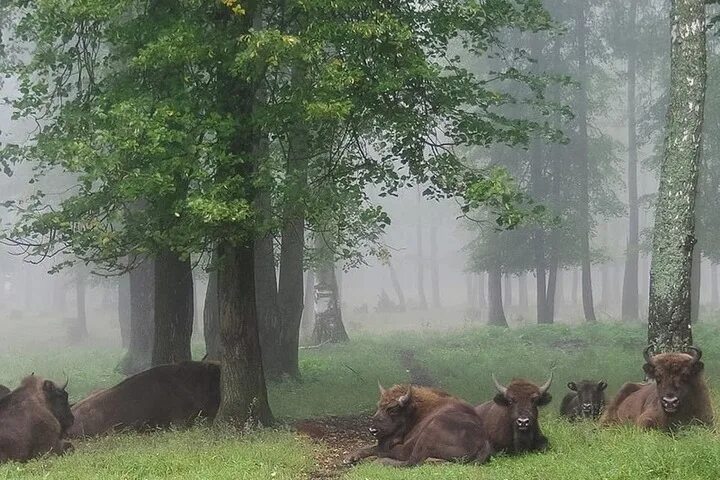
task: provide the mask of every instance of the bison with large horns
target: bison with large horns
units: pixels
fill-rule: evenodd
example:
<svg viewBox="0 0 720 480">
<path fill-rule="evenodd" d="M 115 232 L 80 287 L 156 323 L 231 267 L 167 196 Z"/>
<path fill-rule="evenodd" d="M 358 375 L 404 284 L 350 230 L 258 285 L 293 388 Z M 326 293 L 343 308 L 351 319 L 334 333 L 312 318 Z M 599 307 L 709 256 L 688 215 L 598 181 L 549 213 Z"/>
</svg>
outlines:
<svg viewBox="0 0 720 480">
<path fill-rule="evenodd" d="M 548 391 L 553 377 L 552 372 L 549 379 L 539 387 L 533 383 L 522 379 L 514 379 L 506 386 L 502 385 L 492 374 L 492 377 L 497 393 L 492 400 L 475 407 L 475 411 L 482 420 L 494 450 L 512 453 L 543 450 L 547 448 L 548 441 L 541 431 L 538 419 L 538 407 L 549 404 L 552 398 Z"/>
<path fill-rule="evenodd" d="M 664 429 L 694 423 L 709 425 L 713 423 L 713 414 L 708 390 L 703 377 L 704 363 L 700 360 L 703 352 L 698 348 L 689 346 L 688 353 L 673 352 L 651 355 L 649 345 L 644 352 L 645 363 L 643 367 L 646 374 L 655 383 L 625 383 L 608 407 L 602 418 L 603 424 L 622 423 L 631 423 L 642 427 Z"/>
</svg>

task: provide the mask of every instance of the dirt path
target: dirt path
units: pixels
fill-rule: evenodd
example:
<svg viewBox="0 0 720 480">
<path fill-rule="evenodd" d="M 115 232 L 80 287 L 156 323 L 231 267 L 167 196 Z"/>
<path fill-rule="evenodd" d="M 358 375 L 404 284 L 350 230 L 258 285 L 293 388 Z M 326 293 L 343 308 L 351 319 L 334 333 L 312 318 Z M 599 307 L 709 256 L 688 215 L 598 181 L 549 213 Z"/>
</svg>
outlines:
<svg viewBox="0 0 720 480">
<path fill-rule="evenodd" d="M 356 449 L 375 442 L 368 430 L 369 424 L 369 415 L 360 416 L 333 416 L 299 421 L 293 424 L 299 435 L 310 437 L 318 446 L 316 457 L 316 470 L 310 475 L 309 480 L 322 480 L 339 478 L 349 467 L 342 462 L 345 456 Z"/>
</svg>

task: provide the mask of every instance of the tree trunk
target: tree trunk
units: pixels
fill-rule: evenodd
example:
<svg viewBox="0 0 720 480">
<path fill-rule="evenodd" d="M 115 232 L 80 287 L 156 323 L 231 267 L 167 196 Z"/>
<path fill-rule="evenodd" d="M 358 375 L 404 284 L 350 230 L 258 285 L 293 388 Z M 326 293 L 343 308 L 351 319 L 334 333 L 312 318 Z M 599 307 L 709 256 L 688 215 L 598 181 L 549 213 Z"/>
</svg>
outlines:
<svg viewBox="0 0 720 480">
<path fill-rule="evenodd" d="M 485 273 L 478 273 L 476 279 L 477 283 L 478 287 L 477 286 L 478 294 L 478 307 L 481 309 L 486 307 L 487 303 L 486 296 Z"/>
<path fill-rule="evenodd" d="M 488 301 L 489 305 L 488 318 L 488 325 L 508 327 L 508 325 L 503 308 L 502 295 L 502 272 L 498 269 L 493 269 L 488 272 Z"/>
<path fill-rule="evenodd" d="M 204 304 L 203 313 L 203 327 L 206 352 L 206 359 L 213 361 L 221 361 L 222 353 L 220 334 L 218 294 L 218 288 L 217 255 L 215 252 L 212 258 L 208 275 L 208 282 Z"/>
<path fill-rule="evenodd" d="M 621 316 L 623 321 L 628 322 L 639 320 L 638 266 L 639 262 L 639 213 L 637 175 L 638 151 L 636 126 L 636 86 L 637 46 L 634 38 L 637 20 L 637 6 L 638 0 L 630 0 L 630 19 L 628 32 L 630 36 L 628 46 L 627 82 L 628 152 L 628 171 L 627 175 L 628 187 L 628 197 L 629 221 L 621 306 Z"/>
<path fill-rule="evenodd" d="M 129 273 L 131 308 L 131 333 L 128 351 L 118 367 L 119 371 L 127 375 L 134 374 L 151 367 L 152 353 L 154 339 L 154 314 L 155 296 L 154 281 L 155 259 L 144 259 Z"/>
<path fill-rule="evenodd" d="M 600 266 L 601 272 L 602 294 L 600 303 L 605 310 L 609 308 L 614 304 L 614 300 L 612 297 L 612 289 L 611 284 L 612 280 L 611 275 L 611 265 L 605 263 Z"/>
<path fill-rule="evenodd" d="M 694 248 L 692 258 L 691 283 L 691 315 L 690 320 L 692 325 L 698 324 L 700 309 L 700 303 L 702 280 L 701 270 L 702 266 L 702 256 L 699 248 Z"/>
<path fill-rule="evenodd" d="M 86 294 L 88 274 L 84 269 L 78 268 L 75 273 L 76 307 L 76 315 L 70 329 L 69 335 L 71 343 L 79 343 L 87 339 L 88 335 L 87 325 L 86 304 Z"/>
<path fill-rule="evenodd" d="M 580 280 L 579 270 L 576 267 L 573 271 L 572 279 L 573 281 L 572 295 L 572 299 L 573 305 L 578 305 Z"/>
<path fill-rule="evenodd" d="M 720 300 L 720 293 L 718 287 L 718 283 L 717 274 L 718 276 L 717 267 L 717 263 L 711 263 L 710 268 L 711 290 L 711 303 L 713 307 L 717 307 Z"/>
<path fill-rule="evenodd" d="M 175 363 L 192 359 L 191 345 L 194 311 L 194 296 L 191 259 L 182 259 L 173 251 L 166 249 L 158 254 L 155 261 L 155 302 L 154 317 L 155 331 L 152 358 L 152 365 Z"/>
<path fill-rule="evenodd" d="M 705 0 L 671 0 L 672 31 L 670 100 L 666 124 L 666 137 L 661 168 L 653 241 L 653 254 L 651 266 L 648 341 L 656 351 L 674 351 L 683 350 L 692 344 L 691 320 L 691 287 L 692 258 L 695 241 L 695 204 L 699 166 L 706 76 Z"/>
<path fill-rule="evenodd" d="M 524 308 L 528 308 L 528 295 L 527 274 L 523 273 L 518 276 L 518 302 L 520 307 Z"/>
<path fill-rule="evenodd" d="M 506 308 L 512 306 L 513 302 L 512 291 L 512 276 L 509 274 L 505 274 L 504 277 L 503 307 Z"/>
<path fill-rule="evenodd" d="M 316 235 L 316 248 L 319 253 L 320 261 L 316 270 L 315 293 L 315 325 L 313 331 L 313 344 L 347 342 L 349 339 L 343 323 L 334 263 L 331 258 L 331 250 L 322 235 Z"/>
<path fill-rule="evenodd" d="M 121 340 L 121 344 L 123 348 L 128 348 L 130 344 L 131 330 L 131 308 L 130 285 L 130 274 L 123 274 L 118 280 L 117 295 L 118 293 L 118 319 L 120 328 Z"/>
<path fill-rule="evenodd" d="M 219 244 L 218 297 L 222 351 L 221 374 L 221 402 L 215 421 L 240 427 L 272 424 L 273 418 L 268 402 L 257 323 L 254 269 L 254 249 L 253 242 L 235 246 L 223 241 Z"/>
<path fill-rule="evenodd" d="M 394 267 L 391 260 L 388 260 L 388 265 L 390 276 L 394 291 L 395 291 L 400 311 L 404 312 L 406 309 L 406 303 L 404 293 L 401 285 L 399 281 Z"/>
<path fill-rule="evenodd" d="M 565 273 L 562 268 L 558 267 L 559 269 L 557 273 L 556 281 L 555 294 L 555 305 L 566 305 L 564 290 L 565 285 L 564 284 L 564 279 Z"/>
<path fill-rule="evenodd" d="M 305 272 L 304 295 L 304 301 L 301 324 L 301 330 L 305 338 L 309 338 L 311 337 L 314 324 L 314 298 L 315 288 L 314 290 L 315 278 L 314 272 L 312 269 Z"/>
<path fill-rule="evenodd" d="M 578 79 L 581 85 L 578 89 L 577 108 L 578 135 L 577 142 L 577 157 L 579 164 L 578 172 L 580 185 L 579 216 L 582 229 L 580 243 L 581 250 L 582 290 L 583 309 L 586 322 L 596 322 L 594 309 L 591 272 L 590 243 L 589 174 L 590 175 L 588 155 L 588 106 L 587 91 L 589 79 L 587 72 L 586 37 L 586 23 L 585 12 L 587 0 L 577 0 L 576 25 L 578 56 Z"/>
<path fill-rule="evenodd" d="M 439 282 L 439 265 L 437 239 L 438 227 L 434 225 L 430 229 L 430 274 L 432 293 L 432 298 L 433 308 L 438 309 L 442 307 Z"/>
<path fill-rule="evenodd" d="M 547 297 L 547 308 L 548 324 L 554 323 L 555 303 L 558 272 L 558 263 L 556 259 L 552 257 L 549 268 L 547 292 L 546 299 Z"/>
<path fill-rule="evenodd" d="M 427 310 L 427 301 L 425 292 L 424 277 L 423 241 L 421 217 L 418 217 L 418 223 L 416 227 L 417 251 L 417 272 L 418 306 L 421 310 Z"/>
</svg>

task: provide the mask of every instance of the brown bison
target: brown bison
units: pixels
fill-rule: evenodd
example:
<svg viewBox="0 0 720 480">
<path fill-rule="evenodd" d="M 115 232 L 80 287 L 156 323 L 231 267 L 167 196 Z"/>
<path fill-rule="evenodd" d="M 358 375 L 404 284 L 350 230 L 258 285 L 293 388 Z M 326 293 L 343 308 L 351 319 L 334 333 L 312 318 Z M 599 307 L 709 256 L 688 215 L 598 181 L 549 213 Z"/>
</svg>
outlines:
<svg viewBox="0 0 720 480">
<path fill-rule="evenodd" d="M 86 436 L 94 436 L 121 429 L 140 430 L 188 424 L 198 417 L 215 418 L 220 400 L 220 368 L 217 363 L 188 361 L 175 364 L 157 366 L 130 377 L 113 387 L 95 392 L 71 407 L 76 421 L 67 434 L 72 438 Z"/>
<path fill-rule="evenodd" d="M 570 381 L 567 385 L 571 391 L 563 398 L 560 408 L 560 414 L 572 420 L 579 419 L 596 419 L 600 416 L 605 405 L 605 390 L 608 384 L 604 381 L 594 381 L 584 380 L 577 383 Z"/>
<path fill-rule="evenodd" d="M 376 412 L 372 418 L 371 433 L 377 438 L 377 444 L 359 450 L 347 458 L 346 462 L 351 463 L 370 456 L 378 456 L 383 464 L 397 466 L 412 466 L 421 464 L 429 458 L 481 463 L 487 460 L 492 450 L 481 422 L 470 405 L 439 389 L 408 385 L 398 385 L 386 390 L 380 386 L 380 398 Z"/>
<path fill-rule="evenodd" d="M 538 407 L 546 405 L 551 401 L 552 397 L 548 391 L 553 377 L 552 372 L 550 378 L 540 387 L 526 380 L 514 379 L 506 386 L 499 383 L 493 373 L 492 377 L 497 393 L 493 399 L 475 407 L 475 411 L 482 420 L 486 428 L 491 443 L 494 450 L 515 453 L 544 450 L 548 447 L 548 440 L 541 432 L 538 419 Z"/>
<path fill-rule="evenodd" d="M 655 383 L 626 383 L 611 402 L 601 420 L 603 424 L 622 423 L 632 423 L 640 427 L 665 429 L 692 423 L 698 423 L 709 425 L 713 423 L 713 414 L 707 386 L 702 375 L 704 364 L 700 361 L 702 354 L 700 349 L 693 347 L 688 348 L 690 353 L 661 353 L 653 356 L 649 355 L 651 347 L 647 347 L 644 352 L 645 363 L 643 367 L 646 374 Z"/>
<path fill-rule="evenodd" d="M 8 461 L 25 461 L 49 453 L 62 453 L 71 448 L 71 444 L 63 439 L 65 432 L 73 423 L 73 418 L 68 401 L 66 386 L 58 387 L 54 382 L 31 375 L 23 380 L 18 388 L 0 398 L 0 463 Z"/>
<path fill-rule="evenodd" d="M 0 385 L 0 399 L 11 392 L 11 390 L 5 386 L 1 384 Z"/>
</svg>

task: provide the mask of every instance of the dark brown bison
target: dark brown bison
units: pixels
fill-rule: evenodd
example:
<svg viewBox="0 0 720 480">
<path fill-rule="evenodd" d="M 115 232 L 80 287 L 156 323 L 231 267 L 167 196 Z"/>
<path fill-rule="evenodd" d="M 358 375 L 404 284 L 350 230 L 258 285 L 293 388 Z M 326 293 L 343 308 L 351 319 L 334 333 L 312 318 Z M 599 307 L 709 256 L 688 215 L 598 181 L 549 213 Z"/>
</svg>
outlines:
<svg viewBox="0 0 720 480">
<path fill-rule="evenodd" d="M 594 381 L 584 380 L 577 383 L 570 381 L 567 385 L 571 391 L 563 398 L 560 408 L 560 414 L 572 420 L 579 419 L 596 419 L 600 417 L 605 405 L 605 390 L 608 384 L 604 381 Z"/>
<path fill-rule="evenodd" d="M 506 386 L 499 383 L 493 374 L 492 377 L 497 393 L 492 400 L 475 407 L 475 411 L 482 420 L 486 428 L 491 443 L 494 450 L 512 453 L 543 450 L 547 448 L 548 441 L 541 431 L 538 419 L 538 407 L 546 405 L 552 400 L 549 390 L 553 377 L 551 372 L 550 378 L 540 387 L 526 380 L 520 379 L 514 379 Z"/>
<path fill-rule="evenodd" d="M 49 453 L 62 453 L 71 448 L 71 444 L 63 439 L 65 432 L 73 423 L 73 418 L 68 401 L 68 395 L 65 390 L 66 386 L 59 387 L 51 381 L 32 375 L 23 380 L 18 388 L 0 398 L 0 463 L 7 461 L 25 461 Z"/>
<path fill-rule="evenodd" d="M 649 355 L 651 347 L 647 347 L 644 352 L 645 363 L 643 367 L 646 374 L 655 383 L 626 383 L 608 406 L 601 420 L 603 424 L 624 423 L 632 423 L 640 427 L 664 429 L 694 423 L 709 425 L 713 423 L 713 414 L 707 386 L 702 375 L 704 364 L 700 361 L 702 354 L 700 349 L 693 347 L 688 348 L 690 353 L 661 353 L 653 356 Z"/>
<path fill-rule="evenodd" d="M 359 450 L 345 460 L 350 463 L 371 456 L 377 456 L 383 464 L 397 466 L 410 466 L 419 465 L 429 458 L 481 463 L 487 460 L 492 450 L 481 422 L 470 405 L 439 389 L 408 385 L 397 385 L 385 391 L 380 385 L 380 398 L 376 412 L 372 418 L 371 433 L 377 438 L 377 444 Z"/>
<path fill-rule="evenodd" d="M 11 390 L 5 386 L 1 384 L 0 385 L 0 399 L 11 392 Z"/>
<path fill-rule="evenodd" d="M 217 363 L 188 361 L 175 364 L 157 366 L 130 377 L 113 387 L 95 392 L 71 407 L 76 421 L 67 434 L 72 438 L 86 436 L 95 436 L 115 430 L 127 429 L 138 430 L 166 427 L 173 425 L 187 425 L 198 417 L 214 418 L 220 403 L 220 368 Z"/>
</svg>

